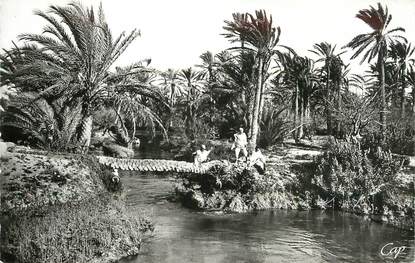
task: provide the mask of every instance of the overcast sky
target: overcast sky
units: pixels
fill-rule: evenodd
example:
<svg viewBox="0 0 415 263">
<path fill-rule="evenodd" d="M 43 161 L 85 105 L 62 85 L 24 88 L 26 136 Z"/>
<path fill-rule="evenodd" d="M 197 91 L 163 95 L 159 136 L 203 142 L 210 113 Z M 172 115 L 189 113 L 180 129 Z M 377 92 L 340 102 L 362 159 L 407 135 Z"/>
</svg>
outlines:
<svg viewBox="0 0 415 263">
<path fill-rule="evenodd" d="M 160 69 L 189 67 L 199 63 L 200 54 L 208 50 L 215 53 L 231 46 L 221 35 L 223 31 L 224 20 L 231 20 L 233 12 L 253 12 L 258 9 L 265 9 L 268 13 L 272 14 L 275 25 L 280 26 L 282 31 L 280 44 L 287 45 L 295 49 L 299 54 L 314 57 L 306 51 L 311 48 L 314 43 L 324 41 L 336 44 L 341 47 L 358 34 L 371 31 L 369 27 L 355 17 L 358 10 L 374 5 L 379 1 L 361 0 L 223 0 L 163 0 L 102 0 L 104 10 L 107 20 L 114 35 L 136 28 L 141 31 L 141 37 L 134 41 L 116 64 L 123 65 L 148 57 L 152 59 L 152 66 Z M 0 48 L 10 48 L 12 40 L 16 40 L 17 35 L 24 32 L 41 33 L 45 20 L 32 14 L 34 9 L 46 10 L 50 4 L 63 5 L 69 1 L 35 0 L 0 0 Z M 403 26 L 406 30 L 406 38 L 415 44 L 415 0 L 390 0 L 380 2 L 387 5 L 393 17 L 390 27 Z M 81 3 L 98 7 L 100 0 L 85 0 Z"/>
</svg>

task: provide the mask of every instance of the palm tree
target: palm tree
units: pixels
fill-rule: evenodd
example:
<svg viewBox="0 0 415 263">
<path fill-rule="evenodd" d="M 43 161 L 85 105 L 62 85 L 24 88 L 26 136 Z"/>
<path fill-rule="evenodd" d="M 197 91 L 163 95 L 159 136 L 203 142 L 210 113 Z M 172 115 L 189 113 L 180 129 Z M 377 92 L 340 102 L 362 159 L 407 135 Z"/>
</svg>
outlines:
<svg viewBox="0 0 415 263">
<path fill-rule="evenodd" d="M 345 65 L 342 59 L 339 56 L 332 59 L 331 65 L 331 81 L 333 82 L 335 95 L 335 106 L 333 107 L 337 113 L 342 111 L 342 105 L 343 93 L 348 91 L 349 86 L 348 83 L 348 76 L 349 70 L 348 65 Z M 336 117 L 336 135 L 341 137 L 342 126 L 342 122 Z"/>
<path fill-rule="evenodd" d="M 290 52 L 291 53 L 283 53 L 279 55 L 277 62 L 277 69 L 276 80 L 274 82 L 282 83 L 282 87 L 292 91 L 292 108 L 294 115 L 293 119 L 294 123 L 293 134 L 294 139 L 298 142 L 302 138 L 304 122 L 309 119 L 310 109 L 310 100 L 315 90 L 318 78 L 314 68 L 314 62 L 310 59 L 306 57 L 301 57 L 294 53 Z"/>
<path fill-rule="evenodd" d="M 185 93 L 185 86 L 183 86 L 180 77 L 180 71 L 169 68 L 168 70 L 160 73 L 159 78 L 158 86 L 160 87 L 161 91 L 165 96 L 169 106 L 169 111 L 163 111 L 166 113 L 165 124 L 168 131 L 173 127 L 173 120 L 176 113 L 177 107 L 179 100 Z"/>
<path fill-rule="evenodd" d="M 245 127 L 250 128 L 252 119 L 253 109 L 253 100 L 252 100 L 254 93 L 253 87 L 255 82 L 255 54 L 252 52 L 245 52 L 243 53 L 237 53 L 236 55 L 229 57 L 217 57 L 221 64 L 218 68 L 221 77 L 220 77 L 214 90 L 221 94 L 222 99 L 226 97 L 229 99 L 224 104 L 232 110 L 234 117 L 241 119 L 243 119 L 243 123 Z M 242 115 L 237 114 L 241 111 Z"/>
<path fill-rule="evenodd" d="M 73 135 L 81 120 L 81 108 L 79 104 L 76 108 L 68 105 L 61 99 L 50 103 L 44 99 L 33 100 L 38 96 L 32 92 L 25 92 L 23 93 L 15 94 L 10 97 L 10 101 L 5 110 L 0 116 L 0 128 L 6 137 L 14 137 L 12 139 L 21 139 L 32 145 L 46 149 L 61 150 L 65 150 L 70 147 L 73 142 Z"/>
<path fill-rule="evenodd" d="M 324 77 L 326 82 L 325 93 L 325 107 L 327 128 L 327 132 L 330 134 L 332 131 L 332 119 L 330 108 L 331 97 L 330 90 L 331 92 L 330 84 L 330 80 L 332 80 L 333 84 L 338 84 L 333 88 L 336 90 L 340 90 L 339 86 L 341 74 L 337 71 L 339 68 L 338 62 L 341 61 L 340 57 L 345 51 L 338 53 L 336 51 L 336 45 L 332 45 L 326 42 L 322 42 L 313 45 L 314 50 L 308 50 L 311 52 L 319 56 L 319 59 L 315 62 L 324 62 L 324 65 L 322 73 L 326 73 Z"/>
<path fill-rule="evenodd" d="M 33 83 L 39 83 L 38 88 L 39 96 L 48 99 L 63 97 L 70 101 L 81 99 L 83 121 L 79 128 L 79 142 L 86 150 L 90 143 L 93 118 L 92 112 L 98 107 L 108 87 L 106 84 L 110 78 L 123 76 L 111 74 L 108 70 L 135 38 L 140 35 L 138 31 L 134 30 L 128 34 L 123 33 L 114 39 L 105 18 L 101 4 L 97 13 L 91 8 L 86 8 L 79 3 L 71 3 L 64 7 L 51 5 L 48 12 L 35 11 L 35 14 L 45 19 L 49 23 L 44 28 L 43 34 L 20 34 L 20 40 L 25 41 L 27 47 L 19 50 L 22 58 L 19 66 L 8 80 L 20 84 L 22 78 Z M 128 72 L 123 75 L 132 74 Z"/>
<path fill-rule="evenodd" d="M 274 27 L 272 22 L 272 16 L 268 17 L 264 10 L 255 11 L 255 16 L 248 13 L 243 14 L 239 13 L 233 13 L 233 21 L 225 21 L 226 26 L 222 27 L 229 33 L 222 34 L 232 42 L 239 42 L 243 41 L 242 49 L 252 49 L 256 54 L 256 70 L 257 68 L 256 78 L 257 82 L 255 90 L 255 96 L 253 106 L 252 124 L 250 126 L 251 133 L 250 141 L 250 145 L 252 149 L 256 147 L 257 139 L 258 136 L 261 108 L 263 101 L 264 75 L 267 74 L 270 60 L 274 52 L 274 49 L 279 41 L 281 31 L 279 27 Z"/>
<path fill-rule="evenodd" d="M 356 50 L 351 59 L 355 58 L 364 52 L 364 54 L 361 63 L 367 60 L 370 62 L 377 56 L 377 67 L 379 74 L 380 91 L 381 101 L 380 120 L 382 137 L 384 137 L 386 132 L 386 106 L 385 83 L 385 60 L 388 54 L 388 48 L 396 37 L 403 37 L 392 34 L 393 33 L 406 30 L 400 27 L 389 30 L 387 29 L 392 17 L 388 12 L 387 7 L 383 8 L 379 2 L 376 10 L 372 5 L 369 9 L 364 9 L 359 11 L 356 17 L 364 22 L 374 30 L 372 32 L 361 34 L 353 38 L 346 46 Z"/>
<path fill-rule="evenodd" d="M 346 133 L 346 138 L 359 137 L 362 130 L 374 122 L 374 117 L 379 111 L 376 106 L 377 102 L 376 98 L 378 97 L 379 89 L 374 92 L 366 92 L 378 82 L 369 75 L 365 76 L 356 75 L 352 75 L 348 81 L 348 85 L 366 93 L 359 95 L 348 90 L 345 91 L 343 98 L 343 105 L 342 110 L 336 112 L 337 118 L 342 124 Z"/>
<path fill-rule="evenodd" d="M 202 101 L 208 97 L 210 97 L 205 93 L 205 89 L 203 85 L 201 73 L 192 69 L 193 68 L 188 68 L 181 71 L 179 75 L 180 81 L 182 86 L 186 87 L 184 103 L 184 118 L 186 129 L 186 134 L 190 139 L 194 139 L 197 131 L 196 130 L 198 111 Z"/>
<path fill-rule="evenodd" d="M 177 99 L 185 93 L 184 88 L 181 84 L 179 74 L 180 76 L 180 72 L 173 69 L 168 69 L 167 71 L 163 72 L 160 74 L 161 78 L 161 82 L 159 85 L 169 98 L 169 102 L 170 106 L 174 106 L 176 102 Z"/>
<path fill-rule="evenodd" d="M 400 98 L 400 117 L 403 118 L 405 117 L 405 97 L 406 93 L 405 92 L 407 85 L 406 75 L 408 74 L 408 64 L 415 61 L 411 57 L 415 50 L 411 45 L 405 42 L 396 42 L 391 45 L 390 50 L 390 56 L 392 59 L 398 73 L 398 78 L 401 85 Z"/>
<path fill-rule="evenodd" d="M 167 105 L 160 91 L 152 83 L 155 77 L 154 70 L 148 67 L 150 61 L 140 61 L 124 68 L 118 67 L 116 70 L 118 75 L 123 77 L 111 79 L 110 86 L 115 88 L 109 89 L 107 100 L 111 102 L 114 108 L 116 114 L 115 129 L 111 129 L 117 134 L 117 142 L 126 147 L 131 148 L 135 140 L 137 126 L 139 123 L 146 124 L 146 127 L 151 127 L 153 134 L 157 125 L 162 131 L 164 136 L 167 137 L 162 121 L 158 115 L 153 109 L 152 102 L 156 102 Z M 132 131 L 128 131 L 126 123 L 131 123 Z M 131 72 L 131 67 L 135 67 L 134 74 L 127 75 Z"/>
<path fill-rule="evenodd" d="M 209 51 L 207 51 L 200 55 L 200 59 L 202 60 L 202 64 L 197 66 L 201 68 L 202 68 L 202 74 L 204 74 L 208 82 L 208 85 L 213 85 L 217 78 L 217 68 L 218 66 L 217 57 Z"/>
</svg>

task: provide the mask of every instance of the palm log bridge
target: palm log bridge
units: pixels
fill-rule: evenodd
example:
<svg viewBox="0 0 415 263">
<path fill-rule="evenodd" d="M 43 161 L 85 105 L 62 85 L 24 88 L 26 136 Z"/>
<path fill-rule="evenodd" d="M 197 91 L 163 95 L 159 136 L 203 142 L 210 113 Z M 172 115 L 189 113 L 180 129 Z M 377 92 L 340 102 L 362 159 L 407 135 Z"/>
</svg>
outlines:
<svg viewBox="0 0 415 263">
<path fill-rule="evenodd" d="M 224 167 L 229 165 L 224 161 L 214 160 L 200 165 L 196 165 L 190 162 L 169 160 L 159 159 L 125 159 L 103 156 L 97 156 L 99 163 L 103 165 L 108 166 L 114 169 L 118 169 L 126 171 L 154 172 L 171 172 L 184 173 L 205 174 L 209 172 L 212 168 L 217 167 Z"/>
</svg>

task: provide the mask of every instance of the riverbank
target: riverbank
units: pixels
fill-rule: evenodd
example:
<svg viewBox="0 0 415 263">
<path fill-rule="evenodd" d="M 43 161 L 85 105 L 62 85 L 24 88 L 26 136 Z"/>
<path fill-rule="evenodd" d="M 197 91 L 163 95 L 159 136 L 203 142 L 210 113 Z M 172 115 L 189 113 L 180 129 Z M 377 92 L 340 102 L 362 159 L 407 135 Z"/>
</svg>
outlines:
<svg viewBox="0 0 415 263">
<path fill-rule="evenodd" d="M 22 262 L 114 262 L 123 257 L 137 254 L 141 245 L 143 236 L 153 231 L 154 227 L 150 220 L 143 215 L 137 217 L 130 214 L 125 208 L 124 199 L 119 182 L 112 179 L 112 173 L 99 165 L 94 156 L 48 154 L 44 152 L 17 151 L 0 160 L 2 169 L 0 183 L 2 196 L 1 203 L 1 222 L 2 226 L 1 237 L 1 248 L 2 256 Z"/>
<path fill-rule="evenodd" d="M 275 148 L 271 151 L 264 152 L 267 158 L 267 164 L 265 174 L 261 175 L 252 167 L 247 167 L 245 163 L 231 163 L 227 169 L 215 170 L 205 175 L 200 175 L 190 174 L 185 176 L 182 182 L 178 183 L 176 187 L 176 192 L 185 206 L 195 209 L 212 211 L 217 210 L 221 210 L 229 212 L 245 212 L 254 210 L 273 209 L 310 209 L 310 203 L 307 201 L 310 197 L 308 193 L 299 188 L 302 180 L 303 173 L 298 173 L 297 169 L 302 167 L 305 172 L 307 169 L 307 165 L 312 165 L 312 157 L 322 153 L 321 151 L 313 150 L 302 150 L 280 146 Z"/>
<path fill-rule="evenodd" d="M 399 182 L 395 185 L 390 187 L 396 188 L 396 196 L 382 196 L 382 202 L 373 197 L 367 202 L 361 202 L 360 198 L 351 196 L 351 201 L 348 203 L 332 197 L 317 182 L 317 160 L 324 152 L 321 147 L 310 147 L 306 145 L 301 146 L 289 144 L 288 145 L 275 147 L 268 151 L 264 152 L 267 158 L 267 169 L 264 175 L 259 174 L 254 168 L 249 168 L 244 164 L 233 164 L 226 170 L 217 170 L 205 175 L 187 175 L 175 188 L 177 194 L 184 205 L 193 209 L 209 211 L 243 212 L 268 209 L 292 209 L 303 210 L 332 208 L 360 215 L 373 221 L 385 223 L 403 229 L 413 230 L 414 224 L 413 213 L 414 209 L 413 198 L 414 194 L 413 179 L 410 168 L 403 169 L 397 174 L 394 182 Z"/>
</svg>

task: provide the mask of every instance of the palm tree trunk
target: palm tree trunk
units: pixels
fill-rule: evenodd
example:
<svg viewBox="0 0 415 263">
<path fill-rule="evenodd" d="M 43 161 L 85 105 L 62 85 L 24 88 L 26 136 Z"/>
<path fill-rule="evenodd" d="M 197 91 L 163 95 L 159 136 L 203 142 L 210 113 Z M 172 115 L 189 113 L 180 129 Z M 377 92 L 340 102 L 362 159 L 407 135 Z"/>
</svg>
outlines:
<svg viewBox="0 0 415 263">
<path fill-rule="evenodd" d="M 337 112 L 339 112 L 340 114 L 342 105 L 341 88 L 340 83 L 337 81 L 336 80 L 337 100 Z M 339 119 L 337 119 L 337 125 L 336 130 L 337 136 L 340 136 L 341 130 L 341 123 Z"/>
<path fill-rule="evenodd" d="M 258 121 L 261 121 L 265 99 L 263 95 L 264 93 L 265 83 L 262 83 L 265 81 L 262 81 L 261 84 L 261 96 L 260 101 L 259 116 L 260 120 Z M 265 67 L 265 62 L 262 68 L 262 80 L 266 79 L 266 76 L 264 76 L 266 72 Z"/>
<path fill-rule="evenodd" d="M 382 54 L 379 54 L 378 64 L 380 67 L 380 82 L 381 102 L 381 106 L 380 119 L 381 129 L 382 141 L 385 137 L 386 133 L 386 103 L 385 84 L 385 75 L 384 60 Z"/>
<path fill-rule="evenodd" d="M 330 75 L 330 68 L 329 63 L 327 63 L 327 67 L 326 71 L 327 71 L 326 90 L 325 110 L 326 112 L 327 134 L 330 135 L 332 134 L 332 125 L 331 119 L 330 104 L 330 89 L 329 85 Z"/>
<path fill-rule="evenodd" d="M 254 110 L 254 104 L 255 98 L 251 92 L 250 96 L 248 96 L 248 130 L 248 137 L 251 138 L 252 134 L 252 125 Z"/>
<path fill-rule="evenodd" d="M 304 104 L 304 94 L 303 94 L 298 98 L 299 100 L 298 107 L 300 111 L 299 114 L 299 126 L 298 128 L 296 142 L 300 142 L 301 138 L 302 140 L 303 134 L 304 116 L 305 115 Z"/>
<path fill-rule="evenodd" d="M 115 133 L 116 140 L 116 144 L 117 143 L 123 146 L 128 147 L 130 139 L 129 136 L 127 127 L 125 126 L 125 122 L 122 116 L 121 115 L 121 106 L 120 104 L 117 108 L 116 113 L 117 117 L 115 121 L 115 126 L 116 130 L 112 131 Z"/>
<path fill-rule="evenodd" d="M 247 100 L 246 92 L 244 87 L 242 87 L 241 96 L 242 107 L 241 107 L 243 111 L 244 125 L 244 127 L 248 127 L 250 122 L 249 121 L 249 116 L 248 112 L 249 106 L 249 102 Z"/>
<path fill-rule="evenodd" d="M 415 116 L 415 86 L 413 86 L 412 91 L 412 115 Z"/>
<path fill-rule="evenodd" d="M 262 93 L 262 68 L 263 58 L 259 54 L 258 68 L 257 85 L 255 93 L 255 99 L 253 107 L 254 108 L 253 115 L 251 130 L 250 145 L 251 149 L 255 149 L 257 141 L 258 134 L 259 128 L 259 121 L 260 117 L 259 115 L 260 109 L 260 105 Z"/>
<path fill-rule="evenodd" d="M 133 130 L 132 132 L 131 139 L 130 137 L 127 145 L 127 148 L 132 149 L 135 141 L 136 129 L 136 117 L 132 115 L 131 117 L 132 117 Z"/>
<path fill-rule="evenodd" d="M 401 92 L 400 109 L 400 117 L 403 119 L 405 116 L 405 99 L 406 81 L 405 77 L 406 67 L 404 63 L 402 71 L 402 88 Z"/>
<path fill-rule="evenodd" d="M 297 142 L 297 128 L 298 124 L 297 123 L 299 107 L 298 98 L 299 100 L 298 87 L 298 82 L 297 82 L 295 87 L 294 98 L 294 124 L 293 137 Z"/>
<path fill-rule="evenodd" d="M 82 121 L 81 126 L 79 140 L 80 145 L 82 148 L 82 152 L 87 152 L 89 148 L 91 140 L 92 132 L 93 118 L 92 113 L 91 115 L 87 115 Z"/>
</svg>

